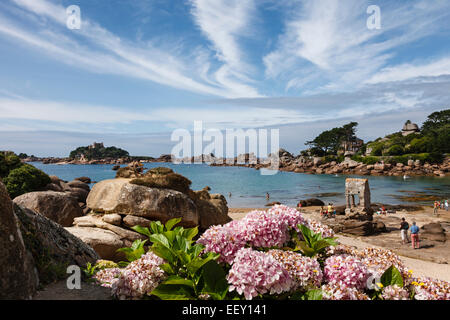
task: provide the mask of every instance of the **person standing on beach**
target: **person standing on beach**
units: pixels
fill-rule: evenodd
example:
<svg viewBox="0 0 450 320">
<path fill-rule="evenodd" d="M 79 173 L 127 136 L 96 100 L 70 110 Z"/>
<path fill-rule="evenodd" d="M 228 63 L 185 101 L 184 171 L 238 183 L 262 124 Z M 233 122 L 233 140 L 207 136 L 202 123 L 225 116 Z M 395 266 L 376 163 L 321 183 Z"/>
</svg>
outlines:
<svg viewBox="0 0 450 320">
<path fill-rule="evenodd" d="M 412 248 L 414 249 L 418 249 L 419 247 L 419 227 L 417 226 L 415 221 L 413 221 L 410 229 L 411 235 Z"/>
<path fill-rule="evenodd" d="M 266 199 L 269 200 L 270 198 L 270 196 L 268 192 L 266 192 Z"/>
<path fill-rule="evenodd" d="M 433 214 L 438 214 L 438 207 L 439 205 L 437 201 L 435 201 L 434 204 L 434 209 Z"/>
<path fill-rule="evenodd" d="M 408 221 L 407 223 L 405 219 L 403 216 L 402 221 L 400 226 L 402 242 L 404 244 L 406 244 L 406 242 L 409 242 L 408 236 L 408 232 L 409 226 Z"/>
<path fill-rule="evenodd" d="M 445 204 L 444 204 L 446 212 L 447 211 L 449 211 L 449 205 L 448 200 L 445 200 Z"/>
</svg>

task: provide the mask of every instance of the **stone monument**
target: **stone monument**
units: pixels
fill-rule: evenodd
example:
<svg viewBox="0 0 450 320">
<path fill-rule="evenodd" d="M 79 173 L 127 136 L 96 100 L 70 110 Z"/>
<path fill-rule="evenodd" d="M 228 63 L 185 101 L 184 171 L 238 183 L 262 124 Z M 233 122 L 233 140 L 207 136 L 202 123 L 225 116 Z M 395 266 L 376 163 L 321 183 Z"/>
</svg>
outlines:
<svg viewBox="0 0 450 320">
<path fill-rule="evenodd" d="M 346 202 L 346 206 L 345 213 L 348 214 L 352 213 L 365 214 L 371 215 L 372 213 L 370 198 L 370 191 L 369 186 L 368 179 L 347 178 L 345 183 L 346 191 L 345 189 Z M 355 196 L 357 196 L 359 200 L 359 204 L 355 202 Z"/>
</svg>

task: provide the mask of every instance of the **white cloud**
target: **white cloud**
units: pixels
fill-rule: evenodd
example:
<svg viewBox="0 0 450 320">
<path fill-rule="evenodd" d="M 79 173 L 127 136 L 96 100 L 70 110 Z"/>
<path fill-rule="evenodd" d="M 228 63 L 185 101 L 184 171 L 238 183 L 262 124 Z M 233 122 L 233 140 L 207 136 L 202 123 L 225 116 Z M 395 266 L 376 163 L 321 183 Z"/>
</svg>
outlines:
<svg viewBox="0 0 450 320">
<path fill-rule="evenodd" d="M 73 32 L 73 36 L 67 34 L 65 8 L 51 3 L 45 0 L 12 0 L 21 7 L 39 16 L 48 18 L 55 24 L 45 23 L 43 28 L 37 24 L 33 30 L 28 30 L 0 16 L 0 33 L 32 46 L 62 62 L 94 72 L 110 74 L 117 74 L 128 77 L 133 77 L 151 81 L 179 89 L 190 91 L 202 94 L 226 97 L 251 96 L 257 96 L 256 90 L 249 86 L 242 84 L 240 79 L 231 72 L 227 72 L 227 81 L 220 81 L 215 78 L 205 82 L 203 78 L 196 79 L 196 70 L 204 68 L 204 65 L 193 64 L 191 60 L 177 55 L 169 51 L 156 48 L 150 44 L 140 45 L 134 44 L 118 37 L 89 19 L 84 15 L 82 19 L 82 28 Z M 85 46 L 85 41 L 78 40 L 80 36 L 90 44 Z M 205 62 L 203 59 L 197 62 Z"/>
<path fill-rule="evenodd" d="M 266 69 L 266 77 L 287 80 L 287 89 L 300 88 L 305 92 L 352 90 L 374 76 L 381 69 L 392 63 L 392 59 L 396 54 L 396 49 L 442 30 L 450 14 L 450 4 L 444 1 L 426 2 L 427 6 L 423 6 L 424 1 L 412 1 L 407 4 L 401 4 L 389 2 L 383 2 L 381 6 L 381 16 L 382 22 L 380 30 L 369 30 L 366 26 L 366 21 L 369 16 L 366 11 L 370 1 L 350 0 L 343 1 L 331 0 L 300 1 L 298 8 L 289 15 L 285 24 L 285 31 L 279 38 L 277 48 L 264 57 L 264 62 Z M 315 81 L 302 81 L 301 79 L 310 77 L 311 73 L 315 75 Z"/>
<path fill-rule="evenodd" d="M 254 70 L 252 66 L 244 62 L 246 58 L 244 53 L 240 47 L 238 42 L 240 37 L 251 35 L 249 28 L 251 24 L 252 17 L 255 13 L 255 5 L 254 0 L 191 0 L 193 17 L 202 32 L 212 43 L 218 59 L 224 63 L 214 74 L 217 82 L 223 86 L 237 92 L 242 96 L 255 97 L 260 96 L 257 90 L 242 82 L 250 82 L 249 71 Z"/>
<path fill-rule="evenodd" d="M 410 63 L 398 65 L 391 67 L 384 68 L 367 81 L 365 82 L 371 84 L 383 82 L 400 81 L 420 77 L 435 77 L 443 75 L 450 75 L 450 57 L 446 57 L 432 62 L 419 65 L 420 64 L 410 64 Z"/>
</svg>

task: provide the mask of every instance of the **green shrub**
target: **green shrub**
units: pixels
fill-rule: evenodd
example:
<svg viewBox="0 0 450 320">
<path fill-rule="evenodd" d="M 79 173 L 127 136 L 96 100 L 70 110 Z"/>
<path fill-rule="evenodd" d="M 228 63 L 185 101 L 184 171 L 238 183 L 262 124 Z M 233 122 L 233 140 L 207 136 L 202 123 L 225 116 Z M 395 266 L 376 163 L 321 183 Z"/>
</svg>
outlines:
<svg viewBox="0 0 450 320">
<path fill-rule="evenodd" d="M 13 153 L 11 152 L 3 151 L 1 152 L 0 153 L 0 178 L 4 178 L 8 175 L 10 171 L 19 167 L 23 165 L 19 157 Z"/>
<path fill-rule="evenodd" d="M 392 146 L 386 151 L 387 155 L 392 156 L 398 156 L 403 154 L 405 150 L 404 149 L 401 145 L 397 145 L 397 144 Z"/>
<path fill-rule="evenodd" d="M 10 171 L 7 177 L 3 181 L 11 197 L 14 198 L 21 195 L 25 193 L 41 190 L 43 188 L 48 184 L 52 182 L 49 176 L 40 170 L 31 165 L 27 164 L 23 164 L 23 165 Z"/>
<path fill-rule="evenodd" d="M 371 154 L 371 156 L 382 156 L 383 151 L 383 147 L 384 148 L 382 143 L 375 143 L 369 147 L 373 148 L 372 149 Z"/>
</svg>

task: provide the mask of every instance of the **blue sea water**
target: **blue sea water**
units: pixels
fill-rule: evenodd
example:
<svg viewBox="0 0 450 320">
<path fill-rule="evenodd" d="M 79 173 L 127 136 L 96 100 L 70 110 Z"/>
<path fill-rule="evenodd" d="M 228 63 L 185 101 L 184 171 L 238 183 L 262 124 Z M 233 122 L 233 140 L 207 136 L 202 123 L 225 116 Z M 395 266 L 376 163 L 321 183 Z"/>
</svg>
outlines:
<svg viewBox="0 0 450 320">
<path fill-rule="evenodd" d="M 352 176 L 316 175 L 286 172 L 280 172 L 270 176 L 261 175 L 260 171 L 254 169 L 242 167 L 213 167 L 203 164 L 145 163 L 145 168 L 168 167 L 191 180 L 193 190 L 199 190 L 206 186 L 211 187 L 211 193 L 219 193 L 225 195 L 230 208 L 263 208 L 266 203 L 266 191 L 270 194 L 270 202 L 278 201 L 284 204 L 294 206 L 300 200 L 314 197 L 336 204 L 344 204 L 345 179 Z M 395 177 L 365 176 L 369 181 L 372 202 L 376 202 L 388 204 L 412 204 L 397 197 L 413 192 L 422 195 L 436 195 L 443 198 L 450 198 L 450 178 L 416 177 L 404 180 L 403 177 Z M 77 177 L 86 176 L 97 182 L 102 180 L 115 178 L 115 173 L 112 169 L 113 165 L 66 165 L 44 164 L 36 162 L 32 164 L 50 175 L 55 175 L 64 180 L 70 181 Z M 418 203 L 431 205 L 430 201 Z"/>
</svg>

